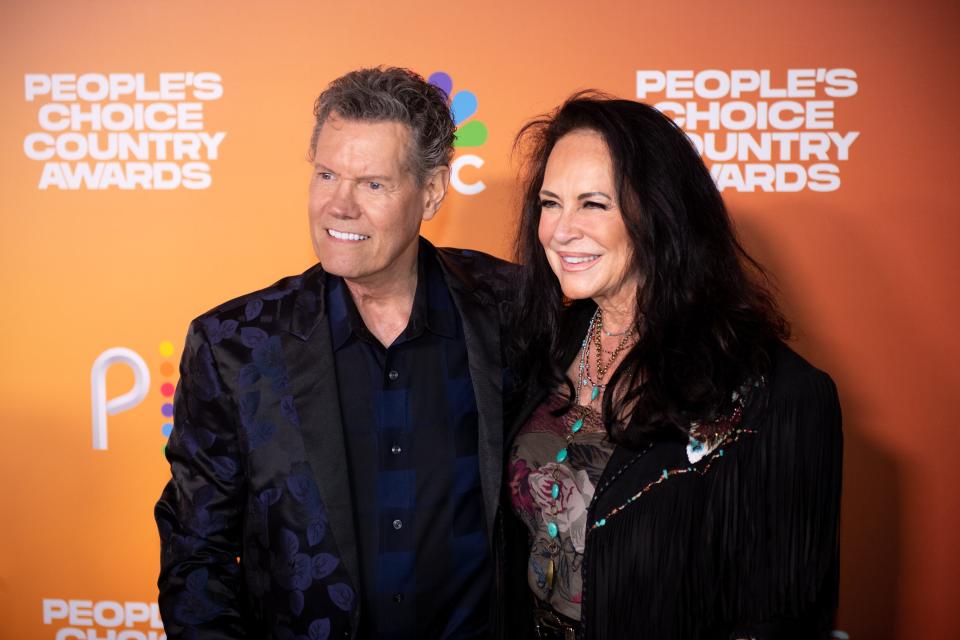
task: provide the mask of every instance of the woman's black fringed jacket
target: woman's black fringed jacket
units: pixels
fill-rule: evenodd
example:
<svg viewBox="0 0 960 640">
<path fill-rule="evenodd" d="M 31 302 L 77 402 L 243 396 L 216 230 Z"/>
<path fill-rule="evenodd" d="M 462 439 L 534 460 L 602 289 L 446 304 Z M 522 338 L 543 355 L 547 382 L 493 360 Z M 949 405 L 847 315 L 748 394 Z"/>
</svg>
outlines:
<svg viewBox="0 0 960 640">
<path fill-rule="evenodd" d="M 653 640 L 802 639 L 829 638 L 838 596 L 838 540 L 842 455 L 841 414 L 835 385 L 826 373 L 819 371 L 781 342 L 772 352 L 772 367 L 766 382 L 765 401 L 746 405 L 741 422 L 724 443 L 696 463 L 689 462 L 684 441 L 664 441 L 640 451 L 617 446 L 599 482 L 588 516 L 588 524 L 606 518 L 606 525 L 588 530 L 583 563 L 584 586 L 580 637 L 584 640 L 647 639 Z M 500 556 L 501 578 L 506 596 L 502 622 L 506 638 L 532 638 L 531 592 L 525 583 L 530 544 L 527 531 L 511 511 L 509 496 L 504 496 Z M 547 392 L 528 392 L 515 413 L 510 441 Z"/>
</svg>

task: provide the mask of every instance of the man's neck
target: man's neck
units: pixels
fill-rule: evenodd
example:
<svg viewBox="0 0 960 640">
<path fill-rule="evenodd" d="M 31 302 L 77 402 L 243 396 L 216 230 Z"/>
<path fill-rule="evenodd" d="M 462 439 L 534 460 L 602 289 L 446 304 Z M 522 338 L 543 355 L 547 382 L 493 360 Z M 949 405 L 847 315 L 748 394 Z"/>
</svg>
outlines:
<svg viewBox="0 0 960 640">
<path fill-rule="evenodd" d="M 401 271 L 390 273 L 391 277 L 379 282 L 361 282 L 343 279 L 367 328 L 384 346 L 389 347 L 408 325 L 414 301 L 418 279 L 418 263 L 416 253 L 412 263 Z"/>
</svg>

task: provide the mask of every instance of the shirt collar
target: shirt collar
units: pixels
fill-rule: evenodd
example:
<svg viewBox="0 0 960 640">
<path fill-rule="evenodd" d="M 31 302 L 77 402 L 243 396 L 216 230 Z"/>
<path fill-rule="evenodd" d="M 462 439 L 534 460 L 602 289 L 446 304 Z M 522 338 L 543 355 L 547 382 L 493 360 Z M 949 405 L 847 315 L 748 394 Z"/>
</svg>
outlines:
<svg viewBox="0 0 960 640">
<path fill-rule="evenodd" d="M 436 256 L 436 251 L 430 243 L 421 237 L 418 252 L 418 278 L 411 315 L 406 328 L 394 344 L 416 339 L 426 330 L 436 335 L 452 339 L 458 335 L 459 325 L 455 307 Z M 377 343 L 376 339 L 368 330 L 342 277 L 327 273 L 326 298 L 333 350 L 337 351 L 353 336 Z"/>
</svg>

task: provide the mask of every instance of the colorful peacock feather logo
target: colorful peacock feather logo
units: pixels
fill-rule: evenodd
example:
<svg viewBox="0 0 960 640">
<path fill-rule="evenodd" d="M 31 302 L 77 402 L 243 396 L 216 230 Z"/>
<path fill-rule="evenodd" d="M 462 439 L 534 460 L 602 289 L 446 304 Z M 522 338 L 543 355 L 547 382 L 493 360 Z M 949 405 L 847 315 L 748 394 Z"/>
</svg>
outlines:
<svg viewBox="0 0 960 640">
<path fill-rule="evenodd" d="M 486 142 L 488 135 L 487 127 L 482 121 L 476 120 L 467 121 L 476 113 L 478 106 L 478 100 L 475 94 L 468 90 L 462 90 L 452 93 L 453 81 L 450 75 L 442 71 L 437 71 L 430 75 L 428 82 L 443 91 L 450 101 L 452 113 L 456 127 L 454 147 L 477 147 L 482 145 Z"/>
</svg>

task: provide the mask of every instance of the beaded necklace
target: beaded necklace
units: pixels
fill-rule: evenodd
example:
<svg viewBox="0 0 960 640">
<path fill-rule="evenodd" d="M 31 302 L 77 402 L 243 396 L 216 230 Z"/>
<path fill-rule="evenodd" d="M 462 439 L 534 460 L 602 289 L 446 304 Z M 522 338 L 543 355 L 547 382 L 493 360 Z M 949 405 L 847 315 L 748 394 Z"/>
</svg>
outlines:
<svg viewBox="0 0 960 640">
<path fill-rule="evenodd" d="M 602 356 L 604 352 L 600 335 L 603 330 L 603 311 L 598 307 L 590 321 L 586 334 L 581 344 L 578 369 L 578 378 L 574 394 L 574 406 L 580 406 L 580 398 L 581 388 L 592 383 L 591 397 L 587 407 L 597 400 L 606 385 L 603 381 L 609 371 L 634 334 L 634 326 L 622 333 L 622 337 L 617 346 L 612 352 L 607 363 L 603 364 Z M 551 556 L 546 569 L 546 583 L 548 588 L 552 588 L 555 574 L 555 564 L 554 557 L 560 552 L 559 527 L 556 521 L 550 520 L 547 524 L 547 532 L 550 539 L 549 551 Z M 577 434 L 583 427 L 585 419 L 581 416 L 573 421 L 566 436 L 564 445 L 555 456 L 556 464 L 563 464 L 569 457 L 569 448 L 573 443 Z M 554 470 L 551 488 L 551 498 L 554 502 L 554 517 L 560 512 L 560 482 L 557 475 L 558 471 Z M 596 382 L 591 377 L 589 371 L 590 344 L 592 340 L 596 345 Z"/>
</svg>

